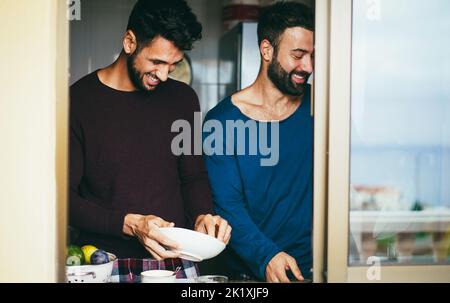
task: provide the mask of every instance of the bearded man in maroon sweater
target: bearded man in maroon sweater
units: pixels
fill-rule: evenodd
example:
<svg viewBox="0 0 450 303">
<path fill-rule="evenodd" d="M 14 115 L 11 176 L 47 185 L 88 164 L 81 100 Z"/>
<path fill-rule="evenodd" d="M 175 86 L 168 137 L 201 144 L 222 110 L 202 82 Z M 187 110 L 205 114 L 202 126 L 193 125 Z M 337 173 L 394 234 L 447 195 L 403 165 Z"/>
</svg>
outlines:
<svg viewBox="0 0 450 303">
<path fill-rule="evenodd" d="M 193 42 L 201 38 L 202 27 L 184 0 L 139 0 L 132 11 L 123 41 L 123 49 L 118 59 L 111 65 L 86 76 L 73 85 L 70 90 L 71 107 L 70 116 L 70 226 L 77 231 L 77 237 L 71 241 L 79 245 L 91 244 L 115 254 L 120 258 L 149 258 L 162 262 L 170 260 L 169 264 L 180 264 L 177 251 L 178 245 L 160 233 L 159 228 L 174 226 L 193 229 L 213 236 L 226 243 L 230 240 L 231 229 L 226 220 L 213 214 L 213 204 L 207 175 L 201 155 L 186 155 L 176 156 L 171 150 L 171 143 L 176 134 L 171 132 L 171 124 L 178 119 L 188 120 L 193 126 L 194 112 L 200 112 L 197 94 L 187 85 L 167 77 L 185 57 L 183 51 L 192 49 Z"/>
</svg>

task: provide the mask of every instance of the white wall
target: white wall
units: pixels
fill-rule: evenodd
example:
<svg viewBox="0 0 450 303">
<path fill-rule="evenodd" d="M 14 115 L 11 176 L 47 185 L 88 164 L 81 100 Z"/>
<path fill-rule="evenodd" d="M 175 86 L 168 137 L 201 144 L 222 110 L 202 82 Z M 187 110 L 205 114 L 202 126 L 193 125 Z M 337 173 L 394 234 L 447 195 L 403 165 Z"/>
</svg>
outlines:
<svg viewBox="0 0 450 303">
<path fill-rule="evenodd" d="M 0 51 L 0 82 L 2 86 L 0 93 L 0 169 L 0 282 L 54 282 L 63 279 L 66 227 L 67 137 L 67 100 L 68 36 L 65 1 L 44 0 L 33 1 L 1 0 L 0 5 L 0 40 L 2 44 Z"/>
</svg>

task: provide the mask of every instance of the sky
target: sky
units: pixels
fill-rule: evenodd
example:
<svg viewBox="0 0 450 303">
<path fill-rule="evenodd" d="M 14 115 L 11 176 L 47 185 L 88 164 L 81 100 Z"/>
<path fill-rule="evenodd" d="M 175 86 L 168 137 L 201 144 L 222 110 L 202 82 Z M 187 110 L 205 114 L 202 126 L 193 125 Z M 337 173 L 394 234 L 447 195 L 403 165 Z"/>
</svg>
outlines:
<svg viewBox="0 0 450 303">
<path fill-rule="evenodd" d="M 412 202 L 417 199 L 436 205 L 450 204 L 450 104 L 450 17 L 450 0 L 353 0 L 352 93 L 352 162 L 351 179 L 353 184 L 392 186 L 400 189 L 405 200 Z"/>
</svg>

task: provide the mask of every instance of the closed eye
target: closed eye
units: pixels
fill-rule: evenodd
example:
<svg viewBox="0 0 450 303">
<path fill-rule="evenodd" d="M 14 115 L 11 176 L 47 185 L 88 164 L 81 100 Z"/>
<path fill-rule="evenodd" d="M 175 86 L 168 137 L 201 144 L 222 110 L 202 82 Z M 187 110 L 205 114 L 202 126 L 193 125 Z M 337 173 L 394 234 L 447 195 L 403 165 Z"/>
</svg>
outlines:
<svg viewBox="0 0 450 303">
<path fill-rule="evenodd" d="M 153 64 L 158 65 L 165 64 L 167 63 L 159 60 L 150 60 Z"/>
</svg>

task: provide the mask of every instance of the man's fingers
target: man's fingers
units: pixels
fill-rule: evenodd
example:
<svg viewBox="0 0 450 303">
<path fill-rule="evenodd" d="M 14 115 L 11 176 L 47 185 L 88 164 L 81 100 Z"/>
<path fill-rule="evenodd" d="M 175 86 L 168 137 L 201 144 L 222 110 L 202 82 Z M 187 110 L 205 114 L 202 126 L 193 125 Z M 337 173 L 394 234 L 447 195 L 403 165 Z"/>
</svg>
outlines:
<svg viewBox="0 0 450 303">
<path fill-rule="evenodd" d="M 158 261 L 161 261 L 162 259 L 159 255 L 150 248 L 148 246 L 144 245 L 145 248 L 154 258 L 155 259 Z"/>
<path fill-rule="evenodd" d="M 216 223 L 214 219 L 211 215 L 206 215 L 204 219 L 204 224 L 207 234 L 213 237 L 215 237 L 216 231 Z"/>
<path fill-rule="evenodd" d="M 147 239 L 146 243 L 146 247 L 147 246 L 159 256 L 163 259 L 172 258 L 176 258 L 180 255 L 179 254 L 171 251 L 165 250 L 162 246 L 158 245 L 160 244 L 154 240 L 150 239 Z"/>
<path fill-rule="evenodd" d="M 224 240 L 226 235 L 228 224 L 228 223 L 225 219 L 221 219 L 220 221 L 219 228 L 217 236 L 217 239 L 220 241 L 225 242 Z"/>
<path fill-rule="evenodd" d="M 298 280 L 300 281 L 304 281 L 304 279 L 295 259 L 291 258 L 288 258 L 287 261 L 287 266 Z"/>
<path fill-rule="evenodd" d="M 170 225 L 174 223 L 166 221 L 159 217 L 155 217 L 155 218 L 149 221 L 149 224 L 153 224 L 159 227 L 173 227 Z"/>
<path fill-rule="evenodd" d="M 228 225 L 226 231 L 224 239 L 224 243 L 227 244 L 228 244 L 231 238 L 231 233 L 232 229 L 230 225 Z"/>
<path fill-rule="evenodd" d="M 207 234 L 207 232 L 204 226 L 204 224 L 199 224 L 195 227 L 195 231 L 202 233 Z"/>
<path fill-rule="evenodd" d="M 167 237 L 161 233 L 158 229 L 154 228 L 155 229 L 150 230 L 150 238 L 167 247 L 175 249 L 180 249 L 180 245 L 175 241 Z"/>
<path fill-rule="evenodd" d="M 158 236 L 156 239 L 158 242 L 166 247 L 173 249 L 181 249 L 181 247 L 179 243 L 170 239 L 163 235 Z"/>
<path fill-rule="evenodd" d="M 269 278 L 267 282 L 272 283 L 278 283 L 280 282 L 276 275 L 271 275 L 273 274 L 269 275 Z"/>
<path fill-rule="evenodd" d="M 286 272 L 284 268 L 282 268 L 282 269 L 277 272 L 276 271 L 276 276 L 279 281 L 279 282 L 284 283 L 289 283 L 290 281 L 286 274 Z"/>
<path fill-rule="evenodd" d="M 164 222 L 161 222 L 159 227 L 173 227 L 175 224 L 172 222 L 162 221 Z"/>
</svg>

